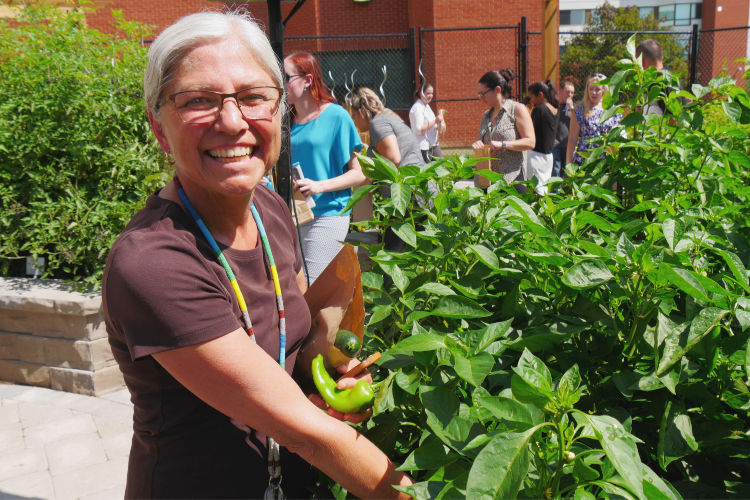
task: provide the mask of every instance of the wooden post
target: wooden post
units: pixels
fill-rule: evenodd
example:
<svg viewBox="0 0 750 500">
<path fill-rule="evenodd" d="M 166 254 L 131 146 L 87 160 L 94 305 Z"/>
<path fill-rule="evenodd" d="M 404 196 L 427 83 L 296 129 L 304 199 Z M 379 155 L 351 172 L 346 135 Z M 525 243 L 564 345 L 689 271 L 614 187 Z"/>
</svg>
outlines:
<svg viewBox="0 0 750 500">
<path fill-rule="evenodd" d="M 559 17 L 559 0 L 541 0 L 544 2 L 543 11 L 542 44 L 543 70 L 543 78 L 550 80 L 557 84 L 559 63 L 559 43 L 558 39 Z"/>
</svg>

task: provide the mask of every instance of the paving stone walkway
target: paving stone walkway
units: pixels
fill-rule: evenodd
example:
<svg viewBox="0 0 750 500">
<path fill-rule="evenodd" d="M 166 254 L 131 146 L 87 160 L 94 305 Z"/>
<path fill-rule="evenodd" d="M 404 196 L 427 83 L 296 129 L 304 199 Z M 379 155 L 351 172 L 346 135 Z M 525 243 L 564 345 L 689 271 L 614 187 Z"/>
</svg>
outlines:
<svg viewBox="0 0 750 500">
<path fill-rule="evenodd" d="M 122 390 L 100 397 L 93 397 L 36 387 L 0 383 L 0 500 L 40 499 L 61 500 L 107 500 L 123 498 L 128 458 L 132 435 L 132 407 L 127 390 Z"/>
</svg>

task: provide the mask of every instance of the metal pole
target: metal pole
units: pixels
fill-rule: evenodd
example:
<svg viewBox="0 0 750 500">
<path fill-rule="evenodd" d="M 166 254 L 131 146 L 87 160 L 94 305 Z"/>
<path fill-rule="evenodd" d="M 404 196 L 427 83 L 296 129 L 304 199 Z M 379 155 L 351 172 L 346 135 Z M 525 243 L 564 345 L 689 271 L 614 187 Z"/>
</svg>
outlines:
<svg viewBox="0 0 750 500">
<path fill-rule="evenodd" d="M 698 46 L 698 26 L 693 23 L 692 30 L 690 48 L 690 59 L 689 63 L 690 85 L 697 83 L 697 72 Z"/>
<path fill-rule="evenodd" d="M 417 89 L 418 82 L 417 81 L 417 69 L 415 60 L 415 30 L 412 25 L 409 29 L 409 59 L 411 71 L 411 75 L 412 81 L 411 89 L 413 90 Z"/>
<path fill-rule="evenodd" d="M 292 188 L 290 170 L 290 155 L 291 149 L 289 133 L 290 127 L 289 116 L 286 112 L 281 119 L 282 134 L 280 155 L 276 164 L 274 184 L 278 194 L 290 205 L 291 201 Z M 279 59 L 283 61 L 284 56 L 283 45 L 283 39 L 284 25 L 282 20 L 281 7 L 281 0 L 267 0 L 269 20 L 269 38 L 273 49 Z"/>
<path fill-rule="evenodd" d="M 521 19 L 520 28 L 520 60 L 521 66 L 520 77 L 520 83 L 519 96 L 522 96 L 528 87 L 528 61 L 527 56 L 528 42 L 527 19 L 524 15 Z"/>
</svg>

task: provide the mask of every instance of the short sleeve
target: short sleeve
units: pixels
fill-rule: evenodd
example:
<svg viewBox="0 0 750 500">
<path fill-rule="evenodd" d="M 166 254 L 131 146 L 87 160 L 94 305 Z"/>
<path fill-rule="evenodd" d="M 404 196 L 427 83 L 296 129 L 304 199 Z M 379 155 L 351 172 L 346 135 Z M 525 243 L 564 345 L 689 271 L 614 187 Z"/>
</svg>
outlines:
<svg viewBox="0 0 750 500">
<path fill-rule="evenodd" d="M 381 118 L 375 117 L 370 123 L 369 129 L 370 135 L 370 141 L 372 146 L 375 147 L 385 138 L 395 134 L 393 127 L 389 120 L 385 116 L 379 117 Z"/>
<path fill-rule="evenodd" d="M 422 135 L 421 129 L 424 123 L 424 114 L 418 102 L 411 107 L 409 114 L 410 126 L 412 131 L 414 135 L 418 137 Z"/>
<path fill-rule="evenodd" d="M 120 238 L 111 252 L 103 286 L 103 299 L 110 325 L 127 345 L 133 360 L 163 351 L 195 344 L 220 337 L 242 327 L 232 311 L 232 301 L 218 276 L 205 264 L 194 241 L 189 244 L 180 240 L 187 237 L 180 234 L 168 235 L 146 231 L 127 234 Z"/>
<path fill-rule="evenodd" d="M 336 125 L 332 130 L 336 131 L 331 151 L 331 165 L 339 169 L 343 170 L 347 169 L 352 153 L 359 151 L 362 147 L 362 143 L 355 125 L 352 119 L 346 111 L 340 106 L 331 103 L 331 107 L 335 106 L 335 113 L 333 116 Z"/>
</svg>

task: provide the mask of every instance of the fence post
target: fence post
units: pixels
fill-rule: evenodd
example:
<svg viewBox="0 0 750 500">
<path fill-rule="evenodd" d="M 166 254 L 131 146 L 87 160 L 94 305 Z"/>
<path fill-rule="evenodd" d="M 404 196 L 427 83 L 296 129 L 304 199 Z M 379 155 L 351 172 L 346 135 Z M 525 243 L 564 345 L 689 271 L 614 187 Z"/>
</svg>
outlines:
<svg viewBox="0 0 750 500">
<path fill-rule="evenodd" d="M 290 169 L 290 160 L 291 150 L 290 137 L 288 133 L 282 133 L 282 145 L 280 151 L 279 157 L 276 164 L 275 173 L 274 185 L 278 194 L 286 201 L 287 205 L 291 206 L 292 193 Z M 268 5 L 270 37 L 273 49 L 281 61 L 284 57 L 283 47 L 284 31 L 284 24 L 282 20 L 280 3 L 268 0 Z M 282 122 L 282 131 L 290 131 L 289 114 L 285 113 L 281 118 Z"/>
<path fill-rule="evenodd" d="M 411 71 L 411 76 L 412 90 L 417 89 L 417 69 L 415 56 L 416 52 L 415 41 L 415 30 L 412 25 L 409 29 L 409 60 Z M 421 38 L 421 28 L 420 26 L 420 40 Z M 420 51 L 421 49 L 421 39 L 420 41 Z"/>
<path fill-rule="evenodd" d="M 518 94 L 520 99 L 528 85 L 528 65 L 527 54 L 528 42 L 527 17 L 523 16 L 520 23 L 519 49 L 520 55 L 520 86 Z"/>
<path fill-rule="evenodd" d="M 692 30 L 690 46 L 690 58 L 689 65 L 690 85 L 691 85 L 697 82 L 697 68 L 698 46 L 698 26 L 695 24 L 692 25 Z"/>
</svg>

